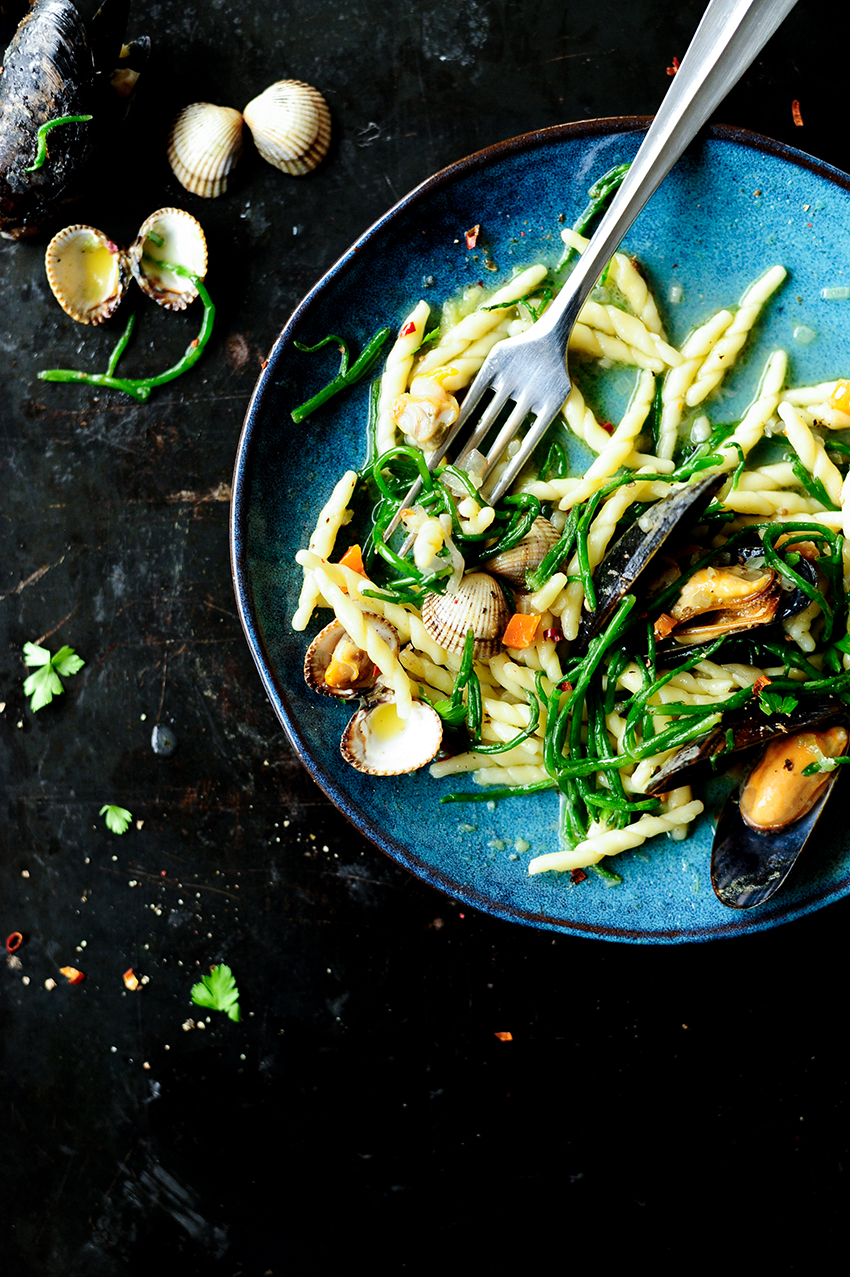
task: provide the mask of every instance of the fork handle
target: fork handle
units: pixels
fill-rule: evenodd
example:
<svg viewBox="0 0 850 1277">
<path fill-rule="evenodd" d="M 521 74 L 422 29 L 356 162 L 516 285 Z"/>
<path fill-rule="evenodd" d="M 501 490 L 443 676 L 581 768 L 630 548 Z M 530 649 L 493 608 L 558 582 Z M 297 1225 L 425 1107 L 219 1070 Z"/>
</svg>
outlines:
<svg viewBox="0 0 850 1277">
<path fill-rule="evenodd" d="M 623 181 L 562 290 L 534 326 L 535 333 L 556 332 L 565 347 L 580 310 L 614 251 L 654 191 L 710 116 L 794 6 L 797 0 L 711 0 L 669 88 Z"/>
</svg>

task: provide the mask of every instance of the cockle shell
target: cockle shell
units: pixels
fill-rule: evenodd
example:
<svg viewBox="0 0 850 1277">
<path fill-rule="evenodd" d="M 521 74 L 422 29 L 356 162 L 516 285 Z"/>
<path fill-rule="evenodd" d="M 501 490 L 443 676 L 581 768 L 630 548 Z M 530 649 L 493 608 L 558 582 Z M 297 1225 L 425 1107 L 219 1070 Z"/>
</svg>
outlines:
<svg viewBox="0 0 850 1277">
<path fill-rule="evenodd" d="M 534 520 L 528 534 L 513 547 L 486 560 L 487 569 L 518 587 L 525 588 L 526 572 L 538 568 L 546 555 L 559 539 L 559 535 L 552 523 L 541 516 Z"/>
<path fill-rule="evenodd" d="M 127 254 L 98 229 L 84 224 L 73 224 L 62 229 L 50 241 L 45 252 L 45 265 L 49 284 L 57 300 L 67 314 L 77 322 L 98 325 L 112 314 L 125 294 L 131 276 Z"/>
<path fill-rule="evenodd" d="M 306 174 L 316 167 L 324 157 L 330 144 L 331 128 L 330 112 L 325 100 L 317 90 L 300 81 L 282 80 L 271 85 L 244 108 L 244 120 L 250 129 L 259 154 L 272 165 L 293 176 Z"/>
<path fill-rule="evenodd" d="M 336 618 L 322 629 L 309 646 L 305 655 L 304 672 L 305 680 L 310 688 L 319 694 L 349 699 L 361 696 L 374 687 L 379 673 L 370 659 L 357 660 L 358 656 L 365 658 L 366 654 L 352 645 L 354 663 L 359 667 L 356 671 L 352 668 L 352 677 L 347 681 L 336 681 L 333 685 L 327 681 L 326 674 L 340 643 L 350 638 L 341 623 Z M 378 615 L 367 613 L 365 617 L 367 623 L 387 643 L 394 655 L 398 654 L 400 647 L 399 634 L 393 625 Z"/>
<path fill-rule="evenodd" d="M 409 715 L 405 720 L 399 717 L 394 699 L 387 699 L 375 705 L 357 711 L 349 721 L 340 746 L 343 757 L 355 769 L 369 774 L 386 776 L 407 773 L 423 767 L 435 757 L 442 740 L 442 722 L 438 714 L 425 702 L 413 701 Z"/>
<path fill-rule="evenodd" d="M 233 108 L 202 102 L 189 105 L 180 112 L 173 124 L 169 138 L 168 159 L 174 174 L 185 189 L 204 198 L 215 198 L 226 190 L 230 175 L 241 154 L 243 145 L 243 118 L 241 112 Z"/>
<path fill-rule="evenodd" d="M 162 263 L 169 263 L 186 268 L 202 279 L 207 269 L 207 247 L 203 229 L 193 216 L 181 209 L 167 207 L 157 210 L 144 221 L 130 250 L 129 255 L 133 274 L 142 289 L 152 299 L 169 310 L 183 310 L 197 295 L 197 290 L 191 279 L 166 269 Z"/>
<path fill-rule="evenodd" d="M 472 571 L 465 575 L 454 593 L 444 595 L 433 593 L 425 595 L 421 610 L 422 621 L 430 637 L 448 652 L 462 652 L 468 630 L 472 628 L 475 634 L 473 653 L 476 659 L 485 660 L 496 654 L 501 647 L 501 639 L 511 614 L 503 592 L 496 580 L 486 572 Z"/>
</svg>

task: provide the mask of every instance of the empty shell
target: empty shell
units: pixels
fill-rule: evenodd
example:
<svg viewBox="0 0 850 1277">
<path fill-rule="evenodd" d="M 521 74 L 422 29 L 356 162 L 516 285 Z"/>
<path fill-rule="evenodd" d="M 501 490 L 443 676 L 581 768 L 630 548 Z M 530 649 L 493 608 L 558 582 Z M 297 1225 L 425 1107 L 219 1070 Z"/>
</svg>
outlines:
<svg viewBox="0 0 850 1277">
<path fill-rule="evenodd" d="M 306 174 L 316 167 L 326 154 L 330 143 L 331 122 L 329 109 L 321 93 L 301 81 L 283 80 L 274 83 L 245 107 L 244 116 L 260 155 L 275 167 L 294 176 Z"/>
<path fill-rule="evenodd" d="M 176 118 L 169 137 L 168 160 L 177 179 L 187 190 L 204 198 L 215 198 L 226 190 L 229 177 L 242 152 L 243 140 L 243 117 L 237 109 L 200 102 L 185 107 Z"/>
<path fill-rule="evenodd" d="M 430 706 L 420 701 L 414 701 L 407 719 L 400 718 L 394 700 L 390 699 L 357 711 L 347 725 L 341 743 L 341 752 L 348 763 L 358 771 L 375 775 L 390 776 L 415 771 L 432 760 L 439 749 L 442 738 L 442 720 Z"/>
<path fill-rule="evenodd" d="M 46 249 L 45 264 L 49 284 L 57 300 L 68 315 L 78 322 L 88 324 L 100 324 L 114 312 L 129 285 L 130 275 L 127 255 L 99 229 L 82 224 L 75 224 L 64 228 L 51 239 Z"/>
<path fill-rule="evenodd" d="M 194 217 L 183 210 L 168 207 L 158 210 L 145 220 L 130 250 L 130 258 L 133 275 L 145 293 L 159 304 L 171 310 L 183 310 L 198 294 L 192 279 L 168 269 L 170 265 L 182 267 L 200 278 L 205 276 L 207 268 L 207 248 L 203 229 Z"/>
</svg>

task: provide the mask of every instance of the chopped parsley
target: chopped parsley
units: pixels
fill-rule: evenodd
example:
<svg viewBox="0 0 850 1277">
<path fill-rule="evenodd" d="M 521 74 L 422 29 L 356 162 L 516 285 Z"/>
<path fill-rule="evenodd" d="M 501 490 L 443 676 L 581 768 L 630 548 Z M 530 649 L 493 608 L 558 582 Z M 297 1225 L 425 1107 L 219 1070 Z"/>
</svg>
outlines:
<svg viewBox="0 0 850 1277">
<path fill-rule="evenodd" d="M 31 698 L 30 704 L 33 711 L 37 711 L 48 704 L 65 690 L 62 679 L 78 672 L 85 663 L 69 646 L 63 645 L 53 656 L 47 648 L 28 642 L 23 645 L 24 663 L 35 671 L 25 679 L 23 687 L 24 694 Z"/>
<path fill-rule="evenodd" d="M 236 1022 L 240 1022 L 239 993 L 231 968 L 224 963 L 212 967 L 208 976 L 203 976 L 201 982 L 194 985 L 191 991 L 192 1001 L 199 1006 L 226 1013 L 230 1019 Z"/>
<path fill-rule="evenodd" d="M 131 813 L 126 809 L 118 805 L 105 804 L 100 810 L 99 814 L 105 816 L 105 822 L 109 830 L 116 834 L 123 834 L 128 828 L 132 819 Z"/>
<path fill-rule="evenodd" d="M 766 714 L 782 714 L 789 715 L 797 708 L 798 700 L 792 695 L 784 696 L 779 692 L 771 692 L 765 689 L 759 696 L 759 708 Z"/>
</svg>

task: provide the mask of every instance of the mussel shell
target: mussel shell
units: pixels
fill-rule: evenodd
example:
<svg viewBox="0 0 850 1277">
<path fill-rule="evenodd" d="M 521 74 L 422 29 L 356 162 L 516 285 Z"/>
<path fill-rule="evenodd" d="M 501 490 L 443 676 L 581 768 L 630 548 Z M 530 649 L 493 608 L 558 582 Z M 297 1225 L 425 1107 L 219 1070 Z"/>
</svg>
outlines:
<svg viewBox="0 0 850 1277">
<path fill-rule="evenodd" d="M 309 646 L 305 655 L 304 672 L 305 680 L 311 689 L 320 694 L 346 699 L 361 697 L 375 685 L 378 675 L 374 672 L 351 688 L 329 687 L 324 677 L 337 643 L 346 636 L 346 631 L 340 622 L 335 618 L 318 633 Z M 394 626 L 384 618 L 376 614 L 366 613 L 367 622 L 389 646 L 396 656 L 400 649 L 400 641 L 398 633 Z"/>
<path fill-rule="evenodd" d="M 77 322 L 95 325 L 102 323 L 114 312 L 126 292 L 131 276 L 127 254 L 96 228 L 82 224 L 73 224 L 58 232 L 48 244 L 45 256 L 45 266 L 49 284 L 57 300 L 67 314 Z"/>
<path fill-rule="evenodd" d="M 743 751 L 755 749 L 778 737 L 791 735 L 807 728 L 823 728 L 847 719 L 847 706 L 836 697 L 804 697 L 789 714 L 764 714 L 756 703 L 751 703 L 739 710 L 724 715 L 722 722 L 701 738 L 685 745 L 662 765 L 646 787 L 646 793 L 652 797 L 704 778 L 706 774 L 717 767 L 735 761 Z"/>
<path fill-rule="evenodd" d="M 810 838 L 828 800 L 841 769 L 836 768 L 828 777 L 819 797 L 801 818 L 778 830 L 768 831 L 754 829 L 742 818 L 740 807 L 742 787 L 727 799 L 717 826 L 711 854 L 711 882 L 716 895 L 725 906 L 736 909 L 749 909 L 764 903 L 781 887 Z"/>
<path fill-rule="evenodd" d="M 42 124 L 61 116 L 88 114 L 95 70 L 85 26 L 72 0 L 38 0 L 29 13 L 23 18 L 4 56 L 0 87 L 0 233 L 9 238 L 21 238 L 37 234 L 53 215 L 55 205 L 89 154 L 91 133 L 87 123 L 65 125 L 50 131 L 47 158 L 37 170 L 25 171 L 35 161 L 38 129 Z"/>
<path fill-rule="evenodd" d="M 377 704 L 358 710 L 349 721 L 341 742 L 341 752 L 346 761 L 357 770 L 368 774 L 386 776 L 408 773 L 423 767 L 436 756 L 442 740 L 442 721 L 437 713 L 423 701 L 413 701 L 408 719 L 399 719 L 392 699 Z"/>
<path fill-rule="evenodd" d="M 300 81 L 280 80 L 271 85 L 244 108 L 244 119 L 250 130 L 259 153 L 268 163 L 293 176 L 306 175 L 321 162 L 329 148 L 331 132 L 330 111 L 324 98 L 315 88 Z"/>
<path fill-rule="evenodd" d="M 647 571 L 662 547 L 671 550 L 688 536 L 713 498 L 728 479 L 728 475 L 722 472 L 694 482 L 656 503 L 619 538 L 609 550 L 595 571 L 596 608 L 592 611 L 583 613 L 571 654 L 578 655 L 583 653 L 592 639 L 602 632 L 625 595 L 639 591 L 647 577 Z"/>
<path fill-rule="evenodd" d="M 168 148 L 168 160 L 174 174 L 185 189 L 204 198 L 216 198 L 227 189 L 229 177 L 242 152 L 243 142 L 243 119 L 241 113 L 233 108 L 203 102 L 190 104 L 180 112 L 171 129 Z"/>
<path fill-rule="evenodd" d="M 195 286 L 191 279 L 167 270 L 160 263 L 170 262 L 188 269 L 202 279 L 206 274 L 208 258 L 206 240 L 200 223 L 190 214 L 178 208 L 167 207 L 157 210 L 144 221 L 129 252 L 133 274 L 143 291 L 153 300 L 169 310 L 184 310 L 198 294 Z"/>
<path fill-rule="evenodd" d="M 805 610 L 812 601 L 800 587 L 787 588 L 781 584 L 778 608 L 769 623 L 735 637 L 732 631 L 713 659 L 721 663 L 731 662 L 757 665 L 761 663 L 759 646 L 766 642 L 783 642 L 784 634 L 781 623 Z M 706 644 L 680 643 L 672 634 L 656 644 L 656 660 L 658 665 L 668 669 L 678 668 L 688 660 L 700 654 Z M 734 556 L 740 563 L 748 563 L 765 553 L 761 540 L 754 533 L 754 540 L 741 542 L 735 547 Z M 817 569 L 811 561 L 801 558 L 795 566 L 795 571 L 813 587 L 818 587 Z M 725 554 L 722 548 L 718 552 L 718 559 Z"/>
<path fill-rule="evenodd" d="M 526 573 L 539 567 L 546 555 L 559 539 L 559 534 L 551 522 L 540 515 L 533 523 L 527 535 L 513 547 L 484 560 L 487 570 L 507 581 L 513 586 L 524 589 L 526 582 Z"/>
<path fill-rule="evenodd" d="M 422 622 L 431 638 L 448 652 L 462 652 L 469 628 L 474 631 L 473 654 L 476 660 L 487 660 L 500 650 L 501 640 L 511 614 L 502 589 L 493 577 L 482 571 L 471 571 L 464 576 L 455 592 L 451 594 L 428 593 L 422 602 L 421 612 Z"/>
</svg>

